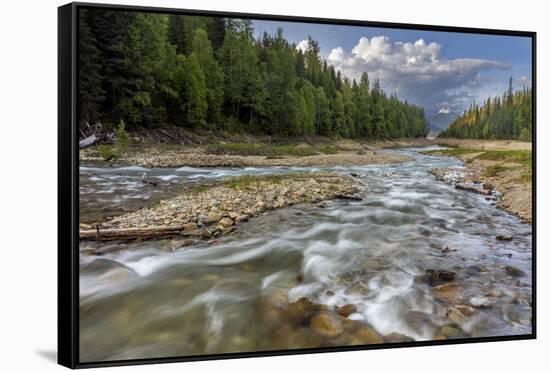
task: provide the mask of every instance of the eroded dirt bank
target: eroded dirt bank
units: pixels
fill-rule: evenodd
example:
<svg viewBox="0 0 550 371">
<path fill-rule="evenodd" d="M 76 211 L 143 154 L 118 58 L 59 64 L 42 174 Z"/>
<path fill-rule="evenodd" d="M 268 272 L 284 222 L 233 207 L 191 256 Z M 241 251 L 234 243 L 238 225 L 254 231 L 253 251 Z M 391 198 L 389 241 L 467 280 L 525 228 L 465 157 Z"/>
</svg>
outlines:
<svg viewBox="0 0 550 371">
<path fill-rule="evenodd" d="M 502 143 L 486 142 L 484 146 L 494 148 L 509 148 L 498 150 L 486 150 L 459 148 L 445 150 L 429 151 L 425 154 L 444 156 L 454 156 L 464 161 L 465 169 L 447 168 L 434 169 L 432 172 L 438 180 L 445 181 L 455 184 L 459 187 L 467 187 L 464 189 L 492 196 L 497 196 L 495 200 L 498 206 L 519 217 L 524 221 L 532 223 L 532 153 L 530 149 L 514 149 L 525 147 L 524 142 L 513 142 L 507 147 Z M 479 141 L 478 147 L 482 145 Z"/>
</svg>

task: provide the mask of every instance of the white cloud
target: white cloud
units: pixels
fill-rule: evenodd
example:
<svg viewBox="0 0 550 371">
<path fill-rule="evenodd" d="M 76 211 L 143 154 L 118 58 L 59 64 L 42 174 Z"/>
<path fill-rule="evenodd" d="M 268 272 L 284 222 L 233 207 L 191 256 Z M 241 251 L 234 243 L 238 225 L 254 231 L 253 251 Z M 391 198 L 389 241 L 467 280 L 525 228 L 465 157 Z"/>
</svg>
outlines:
<svg viewBox="0 0 550 371">
<path fill-rule="evenodd" d="M 328 61 L 332 62 L 333 63 L 342 63 L 344 59 L 345 54 L 343 49 L 341 47 L 337 47 L 337 48 L 332 49 L 329 55 L 328 56 Z"/>
<path fill-rule="evenodd" d="M 490 69 L 505 69 L 510 67 L 506 64 L 498 61 L 470 58 L 444 59 L 442 53 L 442 45 L 435 42 L 428 43 L 422 39 L 413 42 L 393 42 L 386 36 L 376 36 L 369 39 L 365 37 L 361 37 L 357 44 L 347 53 L 340 47 L 331 50 L 327 61 L 348 77 L 358 79 L 363 72 L 367 72 L 372 80 L 379 78 L 383 88 L 389 92 L 397 92 L 401 98 L 410 100 L 425 106 L 437 106 L 449 101 L 451 106 L 462 105 L 473 89 L 481 85 L 480 76 L 480 71 Z"/>
<path fill-rule="evenodd" d="M 300 50 L 305 53 L 308 49 L 309 45 L 308 40 L 302 40 L 296 45 L 296 49 L 299 50 Z"/>
</svg>

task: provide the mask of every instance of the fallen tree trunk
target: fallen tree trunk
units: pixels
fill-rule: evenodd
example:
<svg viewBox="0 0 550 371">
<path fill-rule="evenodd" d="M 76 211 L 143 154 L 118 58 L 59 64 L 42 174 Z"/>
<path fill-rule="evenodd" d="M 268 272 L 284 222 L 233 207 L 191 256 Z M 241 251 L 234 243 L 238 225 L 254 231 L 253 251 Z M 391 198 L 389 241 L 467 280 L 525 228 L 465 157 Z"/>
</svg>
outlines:
<svg viewBox="0 0 550 371">
<path fill-rule="evenodd" d="M 484 188 L 459 183 L 455 185 L 455 188 L 458 189 L 467 191 L 480 194 L 485 195 L 487 196 L 492 195 L 492 191 L 487 189 L 482 189 Z"/>
<path fill-rule="evenodd" d="M 168 238 L 178 236 L 190 237 L 193 236 L 200 236 L 200 231 L 198 230 L 184 231 L 183 227 L 165 227 L 143 228 L 115 229 L 106 229 L 102 230 L 96 226 L 96 230 L 81 230 L 79 233 L 80 240 L 94 240 L 98 241 L 119 240 L 133 240 L 138 239 L 142 240 L 156 238 Z"/>
<path fill-rule="evenodd" d="M 95 134 L 93 134 L 79 141 L 79 147 L 80 149 L 88 147 L 94 144 L 100 140 L 100 138 Z"/>
</svg>

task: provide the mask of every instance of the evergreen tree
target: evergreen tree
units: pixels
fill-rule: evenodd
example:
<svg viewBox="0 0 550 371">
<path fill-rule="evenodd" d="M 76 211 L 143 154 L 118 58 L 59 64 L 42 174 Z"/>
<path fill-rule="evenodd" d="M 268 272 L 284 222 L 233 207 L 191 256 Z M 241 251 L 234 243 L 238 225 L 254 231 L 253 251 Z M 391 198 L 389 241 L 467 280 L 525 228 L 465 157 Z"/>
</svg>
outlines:
<svg viewBox="0 0 550 371">
<path fill-rule="evenodd" d="M 282 28 L 273 35 L 264 33 L 260 39 L 254 39 L 252 22 L 248 20 L 208 17 L 113 11 L 94 9 L 81 13 L 79 49 L 80 73 L 79 87 L 81 120 L 104 120 L 113 127 L 123 119 L 131 129 L 167 125 L 179 125 L 189 129 L 234 130 L 261 134 L 295 136 L 319 135 L 356 138 L 388 138 L 425 136 L 429 130 L 422 108 L 398 100 L 396 95 L 386 96 L 377 80 L 371 88 L 368 74 L 363 74 L 358 81 L 346 78 L 320 55 L 320 45 L 309 36 L 306 51 L 299 50 L 284 38 Z M 512 137 L 528 137 L 531 131 L 530 92 L 525 89 L 486 102 L 484 107 L 473 105 L 465 121 L 479 123 L 479 129 L 468 126 L 460 134 L 479 137 L 494 136 L 498 133 Z"/>
<path fill-rule="evenodd" d="M 90 30 L 87 20 L 87 10 L 82 10 L 80 14 L 81 20 L 79 26 L 79 73 L 78 77 L 79 91 L 79 109 L 80 121 L 85 121 L 93 125 L 97 119 L 100 112 L 101 105 L 104 99 L 104 90 L 102 89 L 101 58 L 100 52 L 97 46 L 97 41 L 94 34 Z"/>
<path fill-rule="evenodd" d="M 442 137 L 449 137 L 479 139 L 512 139 L 531 140 L 532 126 L 532 94 L 531 89 L 524 88 L 522 91 L 513 92 L 513 80 L 510 78 L 507 91 L 500 97 L 490 98 L 481 106 L 474 103 L 443 132 L 438 135 Z"/>
<path fill-rule="evenodd" d="M 207 118 L 208 122 L 215 125 L 221 122 L 221 117 L 223 102 L 223 72 L 214 57 L 212 46 L 205 30 L 198 28 L 195 32 L 192 44 L 192 51 L 196 56 L 205 77 L 207 106 Z"/>
</svg>

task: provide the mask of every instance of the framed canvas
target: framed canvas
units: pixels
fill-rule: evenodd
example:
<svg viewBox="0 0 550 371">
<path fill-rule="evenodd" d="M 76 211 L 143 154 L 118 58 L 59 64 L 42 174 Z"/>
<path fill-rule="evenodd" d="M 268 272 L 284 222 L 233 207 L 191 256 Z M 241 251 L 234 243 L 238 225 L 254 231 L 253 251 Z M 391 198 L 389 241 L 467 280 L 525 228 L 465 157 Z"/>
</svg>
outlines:
<svg viewBox="0 0 550 371">
<path fill-rule="evenodd" d="M 536 34 L 532 32 L 130 6 L 72 3 L 59 7 L 58 116 L 58 330 L 59 364 L 74 368 L 528 339 L 536 337 L 536 66 Z"/>
</svg>

